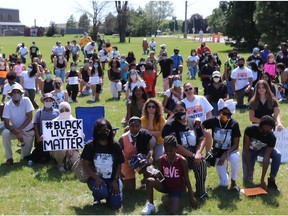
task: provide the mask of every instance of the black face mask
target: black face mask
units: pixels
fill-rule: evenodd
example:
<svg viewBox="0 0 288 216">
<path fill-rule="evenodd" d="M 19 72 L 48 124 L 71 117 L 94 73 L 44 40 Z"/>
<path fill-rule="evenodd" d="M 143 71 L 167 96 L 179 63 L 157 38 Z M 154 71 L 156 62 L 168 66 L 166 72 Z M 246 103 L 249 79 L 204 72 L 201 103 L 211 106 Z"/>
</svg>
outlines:
<svg viewBox="0 0 288 216">
<path fill-rule="evenodd" d="M 181 120 L 186 118 L 186 112 L 178 112 L 174 114 L 175 119 L 177 120 Z"/>
<path fill-rule="evenodd" d="M 60 89 L 61 87 L 61 85 L 57 83 L 56 82 L 55 87 L 56 89 Z"/>
<path fill-rule="evenodd" d="M 238 64 L 238 65 L 241 69 L 244 65 L 245 64 Z"/>
<path fill-rule="evenodd" d="M 107 133 L 99 133 L 98 136 L 99 140 L 107 140 L 108 138 L 108 137 Z"/>
</svg>

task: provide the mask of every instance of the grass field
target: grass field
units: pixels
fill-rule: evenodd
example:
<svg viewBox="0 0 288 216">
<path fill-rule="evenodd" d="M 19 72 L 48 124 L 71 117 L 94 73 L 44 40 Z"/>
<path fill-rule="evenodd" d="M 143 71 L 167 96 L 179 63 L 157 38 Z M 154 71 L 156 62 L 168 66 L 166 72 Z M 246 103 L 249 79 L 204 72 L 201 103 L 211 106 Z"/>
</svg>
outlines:
<svg viewBox="0 0 288 216">
<path fill-rule="evenodd" d="M 120 210 L 116 212 L 108 210 L 105 205 L 98 207 L 93 207 L 91 204 L 93 200 L 91 193 L 86 185 L 79 182 L 71 172 L 59 173 L 55 165 L 51 163 L 47 165 L 35 165 L 28 167 L 25 162 L 19 162 L 19 155 L 14 153 L 14 157 L 15 165 L 10 167 L 0 165 L 0 214 L 19 214 L 23 215 L 40 214 L 67 214 L 71 215 L 78 214 L 127 214 L 131 215 L 140 214 L 143 207 L 146 201 L 146 193 L 140 187 L 140 180 L 136 181 L 138 189 L 134 192 L 124 192 L 124 201 L 123 206 Z M 188 198 L 186 194 L 183 197 L 183 210 L 181 214 L 187 214 L 206 215 L 210 214 L 221 215 L 259 214 L 264 215 L 287 214 L 288 208 L 286 181 L 288 168 L 287 164 L 282 164 L 277 177 L 277 183 L 281 190 L 281 194 L 270 193 L 266 195 L 250 198 L 242 195 L 239 197 L 231 191 L 218 187 L 218 177 L 215 168 L 212 167 L 208 168 L 207 188 L 210 198 L 206 203 L 202 203 L 198 209 L 192 210 L 189 206 Z M 100 101 L 96 103 L 88 103 L 92 96 L 78 97 L 78 103 L 72 103 L 73 115 L 75 106 L 86 106 L 105 105 L 105 117 L 111 122 L 113 126 L 121 128 L 115 136 L 118 140 L 123 132 L 121 121 L 126 112 L 125 101 L 123 94 L 120 101 L 111 100 L 111 93 L 108 82 L 107 75 L 104 85 L 104 90 L 100 97 Z M 61 40 L 63 44 L 74 39 L 74 35 L 68 36 L 61 38 L 54 38 L 6 37 L 1 37 L 0 41 L 1 53 L 8 55 L 14 52 L 18 43 L 24 42 L 28 48 L 34 40 L 35 41 L 48 65 L 48 69 L 52 69 L 52 65 L 49 61 L 52 47 L 57 40 Z M 159 45 L 165 43 L 167 46 L 168 54 L 172 55 L 174 47 L 178 47 L 184 59 L 188 57 L 192 48 L 196 48 L 201 44 L 188 39 L 156 37 L 155 40 L 157 44 L 157 55 L 159 51 Z M 118 46 L 120 53 L 126 54 L 130 51 L 134 51 L 137 61 L 142 57 L 142 42 L 143 38 L 131 38 L 130 43 L 120 44 L 118 38 L 105 36 L 105 40 L 109 39 L 112 44 Z M 224 64 L 228 52 L 231 48 L 223 44 L 206 42 L 213 52 L 217 52 Z M 165 214 L 167 206 L 166 196 L 154 191 L 155 201 L 158 208 L 157 214 Z M 245 127 L 250 124 L 248 114 L 248 112 L 241 113 L 238 111 L 232 116 L 239 122 L 242 135 Z M 282 122 L 286 128 L 288 112 L 285 104 L 281 104 Z M 255 182 L 259 183 L 261 172 L 261 163 L 256 164 Z M 201 95 L 203 91 L 199 79 L 190 82 L 195 86 L 199 87 Z M 4 163 L 5 159 L 4 148 L 0 147 L 0 161 Z M 239 172 L 238 185 L 243 188 L 242 179 L 242 167 Z M 162 79 L 160 78 L 157 83 L 157 91 L 162 92 Z M 192 170 L 189 174 L 194 188 L 195 180 Z M 183 73 L 184 81 L 187 81 L 186 70 L 186 65 Z M 246 59 L 250 53 L 239 53 Z M 17 149 L 15 141 L 13 144 L 13 152 Z M 159 96 L 156 98 L 162 101 L 163 97 Z M 239 145 L 242 150 L 242 138 Z M 37 100 L 41 96 L 37 94 Z M 223 65 L 221 71 L 223 74 Z M 149 42 L 151 38 L 147 38 Z M 83 60 L 83 56 L 79 57 Z"/>
</svg>

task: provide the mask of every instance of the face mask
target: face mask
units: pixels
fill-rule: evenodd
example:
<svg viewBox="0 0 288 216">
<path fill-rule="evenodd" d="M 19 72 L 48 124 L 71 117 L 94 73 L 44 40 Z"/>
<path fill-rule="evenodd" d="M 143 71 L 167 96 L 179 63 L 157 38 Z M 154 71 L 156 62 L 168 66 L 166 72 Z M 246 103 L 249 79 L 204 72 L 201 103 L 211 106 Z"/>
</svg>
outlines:
<svg viewBox="0 0 288 216">
<path fill-rule="evenodd" d="M 119 61 L 122 63 L 125 62 L 125 59 L 121 58 Z"/>
<path fill-rule="evenodd" d="M 223 115 L 221 112 L 220 116 L 220 120 L 225 123 L 229 120 L 231 119 L 231 115 Z"/>
<path fill-rule="evenodd" d="M 60 118 L 65 119 L 69 119 L 70 117 L 70 112 L 62 112 L 64 113 L 60 113 Z"/>
<path fill-rule="evenodd" d="M 134 81 L 136 80 L 137 76 L 138 75 L 134 74 L 129 77 Z"/>
<path fill-rule="evenodd" d="M 239 67 L 241 68 L 245 65 L 241 63 L 242 64 L 238 64 Z"/>
<path fill-rule="evenodd" d="M 88 66 L 89 66 L 89 63 L 86 63 L 83 65 Z"/>
<path fill-rule="evenodd" d="M 27 70 L 29 74 L 32 70 L 32 68 L 28 67 Z"/>
<path fill-rule="evenodd" d="M 22 94 L 18 93 L 14 93 L 12 96 L 12 99 L 15 101 L 19 101 L 21 98 Z"/>
<path fill-rule="evenodd" d="M 76 67 L 71 67 L 72 72 L 73 71 L 76 71 Z"/>
<path fill-rule="evenodd" d="M 55 87 L 56 89 L 60 89 L 61 88 L 61 84 L 57 83 L 56 82 Z"/>
<path fill-rule="evenodd" d="M 52 75 L 51 74 L 47 74 L 45 75 L 46 79 L 51 79 L 52 77 Z"/>
<path fill-rule="evenodd" d="M 61 56 L 57 57 L 60 59 L 63 59 L 63 57 Z"/>
<path fill-rule="evenodd" d="M 163 56 L 162 59 L 165 60 L 168 58 L 165 56 Z"/>
<path fill-rule="evenodd" d="M 178 112 L 174 114 L 175 119 L 177 120 L 181 120 L 186 118 L 186 112 Z"/>
<path fill-rule="evenodd" d="M 236 59 L 234 59 L 230 60 L 234 63 L 236 63 Z"/>
<path fill-rule="evenodd" d="M 100 140 L 107 140 L 108 138 L 108 134 L 106 133 L 102 133 L 102 132 L 98 134 L 99 141 Z"/>
<path fill-rule="evenodd" d="M 50 109 L 52 107 L 53 103 L 54 102 L 44 102 L 44 107 L 48 109 Z"/>
<path fill-rule="evenodd" d="M 146 63 L 142 61 L 141 63 L 140 61 L 140 64 L 144 64 Z"/>
<path fill-rule="evenodd" d="M 268 62 L 269 61 L 270 62 L 274 62 L 274 58 L 269 58 Z"/>
<path fill-rule="evenodd" d="M 94 64 L 94 68 L 98 68 L 98 64 Z"/>
<path fill-rule="evenodd" d="M 180 80 L 175 80 L 173 83 L 175 87 L 180 87 L 182 83 Z"/>
<path fill-rule="evenodd" d="M 174 52 L 175 55 L 178 55 L 180 53 L 178 52 Z"/>
<path fill-rule="evenodd" d="M 214 77 L 216 78 L 213 78 L 213 80 L 216 84 L 217 83 L 220 81 L 220 78 L 216 77 L 218 78 Z"/>
</svg>

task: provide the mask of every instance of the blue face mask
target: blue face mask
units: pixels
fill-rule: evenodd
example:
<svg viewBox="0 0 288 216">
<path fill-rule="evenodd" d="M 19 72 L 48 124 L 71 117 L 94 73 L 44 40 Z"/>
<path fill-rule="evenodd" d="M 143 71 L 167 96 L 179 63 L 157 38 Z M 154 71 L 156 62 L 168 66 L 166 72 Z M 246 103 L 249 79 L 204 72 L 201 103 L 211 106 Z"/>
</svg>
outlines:
<svg viewBox="0 0 288 216">
<path fill-rule="evenodd" d="M 74 66 L 72 67 L 71 68 L 72 71 L 76 71 L 76 67 Z"/>
<path fill-rule="evenodd" d="M 28 67 L 27 70 L 29 72 L 33 71 L 32 70 L 32 68 Z"/>
<path fill-rule="evenodd" d="M 125 62 L 125 59 L 121 58 L 120 61 L 121 63 Z"/>
<path fill-rule="evenodd" d="M 180 87 L 182 83 L 180 80 L 175 80 L 173 83 L 175 87 Z"/>
<path fill-rule="evenodd" d="M 52 77 L 52 75 L 51 74 L 47 74 L 45 75 L 47 79 L 51 79 Z"/>
<path fill-rule="evenodd" d="M 94 68 L 98 68 L 98 64 L 96 64 L 98 63 L 94 64 Z"/>
</svg>

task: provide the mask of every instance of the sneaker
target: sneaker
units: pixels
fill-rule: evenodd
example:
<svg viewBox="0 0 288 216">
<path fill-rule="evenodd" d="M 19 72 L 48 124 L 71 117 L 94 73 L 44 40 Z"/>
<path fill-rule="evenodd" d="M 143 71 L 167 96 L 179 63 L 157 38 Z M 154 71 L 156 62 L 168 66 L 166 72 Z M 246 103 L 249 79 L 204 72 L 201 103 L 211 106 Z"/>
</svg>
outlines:
<svg viewBox="0 0 288 216">
<path fill-rule="evenodd" d="M 199 197 L 201 201 L 207 201 L 205 200 L 209 199 L 209 197 L 207 193 L 204 194 Z"/>
<path fill-rule="evenodd" d="M 101 201 L 99 200 L 94 200 L 93 205 L 94 206 L 96 206 L 101 205 Z"/>
<path fill-rule="evenodd" d="M 69 103 L 73 103 L 73 101 L 71 97 L 70 97 L 68 101 Z"/>
<path fill-rule="evenodd" d="M 62 166 L 61 166 L 57 169 L 61 172 L 65 172 L 66 171 L 64 167 Z"/>
<path fill-rule="evenodd" d="M 276 191 L 280 191 L 278 188 L 278 187 L 275 182 L 276 181 L 269 178 L 268 179 L 268 183 L 267 187 L 270 189 L 272 189 Z"/>
<path fill-rule="evenodd" d="M 145 207 L 142 211 L 142 214 L 145 215 L 149 215 L 155 212 L 156 210 L 156 206 L 155 205 L 151 203 L 147 203 Z"/>
<path fill-rule="evenodd" d="M 240 187 L 236 185 L 230 188 L 232 189 L 232 190 L 238 193 L 240 193 Z"/>
<path fill-rule="evenodd" d="M 13 158 L 9 158 L 11 159 L 7 159 L 5 163 L 2 163 L 2 165 L 7 165 L 8 166 L 13 165 Z"/>
<path fill-rule="evenodd" d="M 94 102 L 96 101 L 95 96 L 92 96 L 92 97 L 91 101 Z"/>
</svg>

